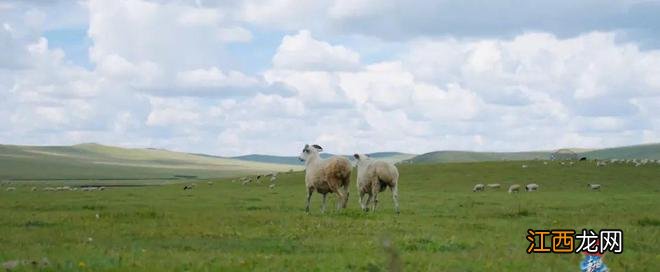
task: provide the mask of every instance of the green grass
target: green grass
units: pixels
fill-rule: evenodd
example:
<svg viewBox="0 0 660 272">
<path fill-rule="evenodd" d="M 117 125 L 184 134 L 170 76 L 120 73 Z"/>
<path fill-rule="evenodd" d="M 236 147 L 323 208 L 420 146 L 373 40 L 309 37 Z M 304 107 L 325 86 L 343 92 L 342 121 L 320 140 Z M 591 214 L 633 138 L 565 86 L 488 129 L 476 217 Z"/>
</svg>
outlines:
<svg viewBox="0 0 660 272">
<path fill-rule="evenodd" d="M 114 189 L 100 192 L 29 192 L 34 183 L 14 182 L 15 192 L 0 191 L 0 261 L 49 259 L 49 271 L 372 271 L 387 271 L 389 267 L 402 267 L 406 271 L 576 271 L 582 257 L 578 254 L 526 254 L 528 243 L 525 238 L 527 229 L 553 229 L 558 228 L 583 229 L 621 228 L 624 232 L 624 253 L 619 255 L 607 253 L 604 259 L 612 271 L 660 271 L 660 166 L 650 165 L 640 167 L 617 165 L 596 168 L 591 162 L 570 167 L 531 161 L 414 165 L 400 166 L 401 215 L 394 215 L 389 191 L 382 194 L 380 209 L 376 214 L 366 214 L 358 210 L 353 176 L 348 210 L 319 214 L 320 195 L 313 195 L 311 215 L 304 214 L 303 173 L 281 174 L 276 189 L 268 190 L 268 182 L 243 186 L 223 179 L 211 186 L 200 182 L 193 191 L 182 191 L 182 184 Z M 508 195 L 505 188 L 481 193 L 470 192 L 474 184 L 492 182 L 504 184 L 536 182 L 541 185 L 540 192 Z M 602 192 L 588 192 L 586 183 L 603 184 Z"/>
</svg>

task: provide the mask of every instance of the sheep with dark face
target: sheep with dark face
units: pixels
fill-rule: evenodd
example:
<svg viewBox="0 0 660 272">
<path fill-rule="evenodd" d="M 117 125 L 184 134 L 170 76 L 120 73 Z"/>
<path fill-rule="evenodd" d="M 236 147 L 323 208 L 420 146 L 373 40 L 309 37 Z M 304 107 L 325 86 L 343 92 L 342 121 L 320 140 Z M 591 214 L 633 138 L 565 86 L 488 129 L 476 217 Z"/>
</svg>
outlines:
<svg viewBox="0 0 660 272">
<path fill-rule="evenodd" d="M 373 196 L 373 204 L 372 211 L 376 211 L 378 200 L 378 193 L 384 191 L 388 186 L 392 193 L 395 212 L 399 214 L 398 189 L 398 184 L 399 174 L 397 168 L 392 164 L 387 162 L 374 160 L 363 154 L 354 154 L 354 157 L 357 161 L 357 187 L 359 194 L 359 200 L 361 207 L 364 211 L 368 211 L 368 207 Z M 365 204 L 363 201 L 364 194 L 369 194 Z"/>
<path fill-rule="evenodd" d="M 340 156 L 334 156 L 327 159 L 321 159 L 319 154 L 323 149 L 318 145 L 305 145 L 299 159 L 305 163 L 305 182 L 307 191 L 306 212 L 309 212 L 311 196 L 315 190 L 319 193 L 323 195 L 323 202 L 321 210 L 324 213 L 326 205 L 326 197 L 328 193 L 336 193 L 338 197 L 337 209 L 345 208 L 347 204 L 349 193 L 348 187 L 350 182 L 350 177 L 352 169 L 352 165 L 347 158 Z"/>
<path fill-rule="evenodd" d="M 485 185 L 483 184 L 476 184 L 473 188 L 473 192 L 479 192 L 484 191 L 485 187 Z"/>
</svg>

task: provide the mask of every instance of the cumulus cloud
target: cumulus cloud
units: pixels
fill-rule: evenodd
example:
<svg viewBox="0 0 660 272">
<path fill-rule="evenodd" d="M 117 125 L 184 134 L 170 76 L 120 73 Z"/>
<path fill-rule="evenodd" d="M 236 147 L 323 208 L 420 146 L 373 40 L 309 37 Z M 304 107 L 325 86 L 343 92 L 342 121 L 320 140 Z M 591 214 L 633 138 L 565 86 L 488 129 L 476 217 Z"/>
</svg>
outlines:
<svg viewBox="0 0 660 272">
<path fill-rule="evenodd" d="M 332 45 L 328 43 L 314 39 L 309 31 L 305 30 L 301 30 L 295 35 L 284 37 L 273 59 L 273 64 L 275 68 L 287 70 L 320 70 L 324 71 L 345 70 L 354 69 L 359 63 L 359 55 L 355 52 L 343 46 L 337 45 Z"/>
<path fill-rule="evenodd" d="M 585 16 L 562 13 L 558 30 L 543 23 L 551 20 L 544 14 L 524 13 L 532 7 L 506 2 L 488 3 L 480 10 L 471 2 L 411 2 L 333 1 L 295 2 L 286 1 L 200 2 L 126 0 L 122 1 L 91 1 L 78 6 L 84 8 L 86 32 L 90 41 L 88 68 L 73 63 L 62 48 L 54 47 L 44 33 L 52 22 L 69 28 L 80 23 L 56 18 L 45 6 L 12 2 L 1 9 L 0 34 L 0 141 L 4 143 L 35 144 L 68 144 L 93 141 L 133 146 L 153 146 L 176 150 L 231 155 L 250 153 L 296 154 L 305 143 L 319 143 L 332 153 L 391 151 L 423 152 L 445 149 L 489 150 L 537 150 L 571 146 L 594 147 L 660 141 L 660 120 L 656 112 L 660 105 L 660 53 L 625 34 L 623 28 L 646 29 L 642 20 L 624 23 L 623 8 L 640 15 L 639 5 L 653 9 L 653 4 L 623 1 L 605 4 L 604 10 L 593 10 L 595 18 L 619 18 L 608 25 L 589 23 Z M 566 9 L 578 14 L 595 4 L 587 1 L 571 9 L 562 1 L 535 3 L 546 10 Z M 240 68 L 245 54 L 264 55 L 264 67 L 249 72 Z M 496 8 L 512 8 L 503 13 L 492 11 Z"/>
</svg>

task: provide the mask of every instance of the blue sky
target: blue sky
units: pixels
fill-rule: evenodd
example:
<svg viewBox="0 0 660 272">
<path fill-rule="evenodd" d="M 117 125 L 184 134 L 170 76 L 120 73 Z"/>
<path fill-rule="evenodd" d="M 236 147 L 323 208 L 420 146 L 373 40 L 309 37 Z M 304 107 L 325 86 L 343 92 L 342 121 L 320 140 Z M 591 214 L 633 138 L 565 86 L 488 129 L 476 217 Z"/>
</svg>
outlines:
<svg viewBox="0 0 660 272">
<path fill-rule="evenodd" d="M 325 1 L 167 1 L 128 0 L 114 1 L 9 1 L 0 3 L 0 143 L 13 144 L 62 145 L 91 142 L 132 147 L 153 147 L 221 155 L 256 153 L 294 155 L 306 143 L 318 143 L 331 153 L 398 151 L 419 153 L 447 149 L 492 151 L 549 150 L 564 147 L 601 147 L 660 142 L 660 16 L 660 1 L 631 0 L 621 1 L 403 1 L 347 0 Z"/>
</svg>

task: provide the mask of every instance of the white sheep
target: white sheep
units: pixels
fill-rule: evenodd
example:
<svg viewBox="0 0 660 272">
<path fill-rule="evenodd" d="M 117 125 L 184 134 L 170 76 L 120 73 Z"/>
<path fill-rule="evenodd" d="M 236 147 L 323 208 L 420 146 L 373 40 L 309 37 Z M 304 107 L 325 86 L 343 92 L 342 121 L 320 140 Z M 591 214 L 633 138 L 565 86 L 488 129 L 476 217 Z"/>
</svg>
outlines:
<svg viewBox="0 0 660 272">
<path fill-rule="evenodd" d="M 273 183 L 269 185 L 269 189 L 273 189 L 277 186 L 275 185 L 277 184 Z"/>
<path fill-rule="evenodd" d="M 36 187 L 32 187 L 31 190 L 32 191 L 34 192 L 38 190 L 38 188 Z"/>
<path fill-rule="evenodd" d="M 521 167 L 523 168 L 527 168 L 529 166 L 525 164 L 524 163 Z"/>
<path fill-rule="evenodd" d="M 588 184 L 588 188 L 592 190 L 599 190 L 601 189 L 601 185 L 599 184 Z"/>
<path fill-rule="evenodd" d="M 6 190 L 6 191 L 10 192 L 8 191 L 14 191 L 17 189 L 14 187 L 7 187 Z"/>
<path fill-rule="evenodd" d="M 539 187 L 539 185 L 534 183 L 530 183 L 532 184 L 528 184 L 525 186 L 525 190 L 528 192 L 530 192 L 537 191 Z"/>
<path fill-rule="evenodd" d="M 520 191 L 520 185 L 516 184 L 514 184 L 510 186 L 508 190 L 508 193 L 511 193 L 516 192 L 516 193 Z"/>
<path fill-rule="evenodd" d="M 480 192 L 484 190 L 485 189 L 485 185 L 483 184 L 476 184 L 473 188 L 473 192 Z"/>
<path fill-rule="evenodd" d="M 355 159 L 357 159 L 357 187 L 359 194 L 359 202 L 361 207 L 364 211 L 368 211 L 368 206 L 373 196 L 373 211 L 376 211 L 378 199 L 378 193 L 384 191 L 388 186 L 392 193 L 395 212 L 399 214 L 398 189 L 398 184 L 399 176 L 398 169 L 393 164 L 383 161 L 373 160 L 366 155 L 362 154 L 354 154 Z M 365 204 L 363 200 L 365 193 L 369 195 Z"/>
<path fill-rule="evenodd" d="M 493 189 L 499 189 L 501 186 L 501 184 L 497 183 L 493 184 L 488 184 L 487 187 Z"/>
<path fill-rule="evenodd" d="M 334 156 L 327 159 L 321 159 L 319 153 L 323 150 L 321 146 L 317 145 L 310 145 L 306 144 L 303 149 L 299 159 L 305 163 L 305 183 L 307 191 L 306 212 L 309 212 L 311 197 L 314 190 L 323 195 L 323 204 L 321 210 L 323 213 L 325 210 L 327 193 L 336 193 L 338 197 L 337 209 L 345 208 L 348 202 L 350 177 L 352 169 L 352 165 L 347 158 L 340 156 Z"/>
</svg>

